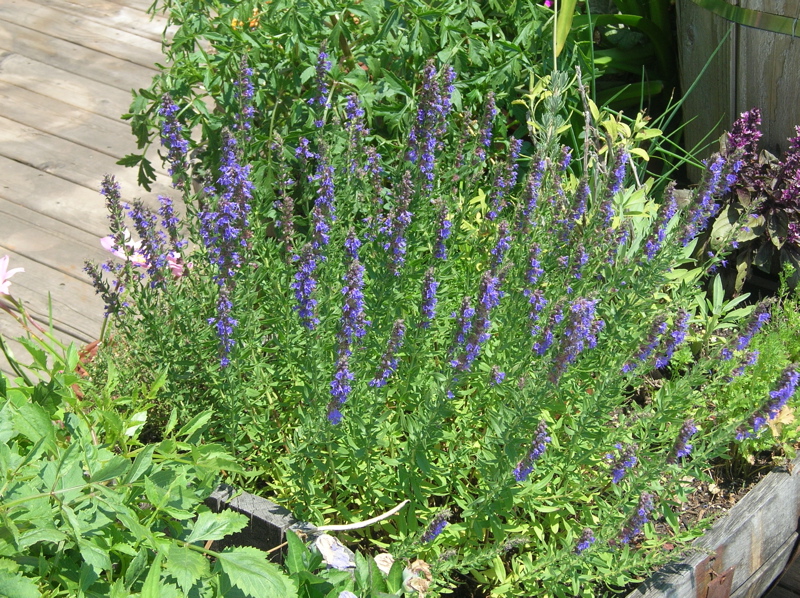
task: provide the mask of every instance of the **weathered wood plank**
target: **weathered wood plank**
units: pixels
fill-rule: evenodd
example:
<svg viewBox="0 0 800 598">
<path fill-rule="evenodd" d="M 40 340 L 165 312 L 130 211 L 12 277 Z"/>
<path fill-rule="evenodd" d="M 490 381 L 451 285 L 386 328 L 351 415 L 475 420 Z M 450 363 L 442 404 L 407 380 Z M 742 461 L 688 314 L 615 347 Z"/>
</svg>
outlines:
<svg viewBox="0 0 800 598">
<path fill-rule="evenodd" d="M 27 208 L 64 223 L 75 229 L 89 234 L 96 238 L 108 234 L 108 223 L 104 200 L 98 189 L 90 189 L 28 166 L 0 156 L 0 198 Z"/>
<path fill-rule="evenodd" d="M 54 9 L 36 4 L 28 0 L 4 0 L 0 5 L 0 20 L 6 21 L 38 31 L 47 31 L 49 35 L 135 63 L 148 68 L 159 62 L 164 60 L 160 42 L 144 38 L 139 35 L 104 26 L 79 16 L 70 15 Z"/>
<path fill-rule="evenodd" d="M 774 580 L 778 578 L 784 570 L 794 550 L 798 537 L 798 533 L 793 533 L 789 537 L 779 549 L 770 557 L 768 561 L 758 569 L 732 593 L 730 598 L 760 598 L 770 586 Z"/>
<path fill-rule="evenodd" d="M 123 195 L 132 199 L 133 195 L 140 196 L 150 207 L 157 207 L 156 194 L 170 195 L 174 190 L 164 184 L 158 182 L 154 183 L 152 193 L 141 193 L 137 188 L 136 171 L 118 166 L 114 158 L 2 117 L 0 117 L 0 155 L 14 161 L 20 162 L 38 170 L 49 173 L 92 190 L 97 190 L 104 174 L 110 173 L 115 175 L 121 186 Z"/>
<path fill-rule="evenodd" d="M 32 0 L 37 4 L 58 10 L 99 24 L 106 27 L 113 27 L 124 32 L 134 33 L 147 39 L 160 42 L 164 31 L 165 24 L 161 18 L 151 19 L 138 10 L 103 0 L 81 0 L 77 1 L 63 0 Z"/>
<path fill-rule="evenodd" d="M 62 139 L 67 140 L 118 159 L 135 150 L 136 146 L 128 125 L 123 122 L 77 108 L 72 105 L 9 83 L 0 79 L 0 116 L 21 124 L 47 132 Z"/>
<path fill-rule="evenodd" d="M 739 26 L 736 62 L 736 107 L 734 116 L 753 107 L 759 107 L 762 111 L 762 147 L 779 156 L 788 148 L 787 138 L 795 136 L 795 125 L 800 125 L 800 104 L 796 100 L 800 94 L 800 79 L 797 75 L 800 62 L 800 39 L 753 28 Z M 800 0 L 741 0 L 740 5 L 745 8 L 797 18 L 800 14 Z"/>
<path fill-rule="evenodd" d="M 0 21 L 0 49 L 14 54 L 18 54 L 47 65 L 88 79 L 115 87 L 129 94 L 130 90 L 144 86 L 151 80 L 156 71 L 153 67 L 148 68 L 69 41 L 65 41 L 42 32 L 29 29 L 7 21 Z"/>
<path fill-rule="evenodd" d="M 39 213 L 13 203 L 0 199 L 0 246 L 24 256 L 52 269 L 63 273 L 81 282 L 88 282 L 83 270 L 84 262 L 88 259 L 100 262 L 105 261 L 110 256 L 100 245 L 98 237 L 85 233 Z"/>
<path fill-rule="evenodd" d="M 788 566 L 782 577 L 779 580 L 778 585 L 791 590 L 799 594 L 800 594 L 800 552 L 794 556 L 792 561 Z"/>
<path fill-rule="evenodd" d="M 800 513 L 800 475 L 776 471 L 768 475 L 705 534 L 694 543 L 698 551 L 691 554 L 682 562 L 662 569 L 630 594 L 628 598 L 661 598 L 668 596 L 679 598 L 695 598 L 697 593 L 695 569 L 710 553 L 716 553 L 716 561 L 713 565 L 714 570 L 720 572 L 735 566 L 731 591 L 747 592 L 745 584 L 749 579 L 758 580 L 759 576 L 753 577 L 762 567 L 774 565 L 773 558 L 786 548 L 787 543 L 796 532 Z M 794 462 L 795 469 L 800 463 L 800 458 Z"/>
<path fill-rule="evenodd" d="M 22 267 L 26 271 L 16 274 L 12 279 L 11 291 L 12 296 L 22 301 L 29 315 L 44 325 L 48 324 L 51 305 L 54 328 L 84 342 L 89 342 L 98 336 L 103 320 L 104 306 L 100 297 L 96 295 L 93 287 L 87 282 L 80 281 L 10 249 L 0 243 L 0 256 L 9 255 L 12 267 Z"/>
<path fill-rule="evenodd" d="M 733 97 L 734 65 L 732 61 L 734 43 L 730 38 L 719 50 L 692 92 L 684 97 L 683 116 L 686 126 L 684 130 L 684 146 L 689 149 L 708 147 L 699 153 L 699 157 L 706 157 L 717 149 L 716 142 L 732 120 L 735 108 Z M 727 21 L 700 7 L 691 0 L 677 0 L 677 22 L 681 87 L 685 92 L 695 83 L 706 64 L 723 39 L 731 25 Z M 688 167 L 688 175 L 696 182 L 701 176 L 700 168 Z"/>
<path fill-rule="evenodd" d="M 106 84 L 90 80 L 21 55 L 2 52 L 0 56 L 0 80 L 36 93 L 59 100 L 87 112 L 91 112 L 112 119 L 119 119 L 123 113 L 120 109 L 126 110 L 132 98 L 131 91 L 127 92 Z"/>
</svg>

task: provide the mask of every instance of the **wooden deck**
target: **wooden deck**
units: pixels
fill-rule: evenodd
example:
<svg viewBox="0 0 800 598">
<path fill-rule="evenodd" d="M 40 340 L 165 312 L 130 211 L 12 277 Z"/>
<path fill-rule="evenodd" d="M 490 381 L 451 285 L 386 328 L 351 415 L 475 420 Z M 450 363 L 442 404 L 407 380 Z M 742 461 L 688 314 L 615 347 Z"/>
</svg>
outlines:
<svg viewBox="0 0 800 598">
<path fill-rule="evenodd" d="M 108 233 L 104 200 L 97 190 L 104 173 L 114 174 L 121 183 L 124 199 L 139 197 L 154 200 L 157 193 L 170 193 L 165 184 L 157 184 L 150 195 L 137 188 L 135 171 L 116 165 L 116 161 L 137 149 L 128 124 L 119 118 L 130 107 L 131 90 L 148 86 L 156 70 L 155 63 L 164 61 L 160 42 L 166 21 L 160 17 L 153 19 L 145 12 L 151 0 L 1 0 L 0 5 L 0 257 L 8 253 L 12 266 L 26 269 L 12 278 L 11 295 L 23 300 L 37 320 L 48 322 L 48 300 L 52 303 L 53 324 L 62 340 L 84 344 L 98 337 L 103 317 L 103 306 L 82 269 L 86 260 L 103 261 L 109 257 L 97 240 Z M 7 314 L 0 312 L 0 333 L 12 337 L 20 335 L 19 327 Z M 9 368 L 1 356 L 3 370 Z"/>
</svg>

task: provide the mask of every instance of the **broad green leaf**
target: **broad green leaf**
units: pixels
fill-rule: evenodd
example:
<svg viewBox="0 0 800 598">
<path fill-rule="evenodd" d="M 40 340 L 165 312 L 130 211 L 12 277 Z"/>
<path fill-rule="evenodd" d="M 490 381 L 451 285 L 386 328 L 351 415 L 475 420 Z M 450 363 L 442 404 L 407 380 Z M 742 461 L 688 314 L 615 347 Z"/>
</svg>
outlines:
<svg viewBox="0 0 800 598">
<path fill-rule="evenodd" d="M 108 551 L 95 543 L 94 539 L 78 538 L 77 542 L 82 557 L 86 563 L 94 569 L 96 573 L 100 573 L 111 568 L 111 560 Z"/>
<path fill-rule="evenodd" d="M 118 478 L 125 474 L 130 466 L 130 461 L 124 457 L 120 456 L 115 456 L 98 471 L 94 473 L 90 479 L 91 482 L 96 483 L 102 482 Z"/>
<path fill-rule="evenodd" d="M 145 447 L 139 453 L 121 483 L 126 485 L 137 481 L 150 467 L 152 463 L 152 456 L 156 446 L 151 444 Z"/>
<path fill-rule="evenodd" d="M 213 415 L 213 410 L 207 410 L 194 417 L 184 426 L 179 430 L 176 436 L 180 438 L 184 437 L 187 442 L 192 442 L 191 437 L 198 431 L 206 425 Z"/>
<path fill-rule="evenodd" d="M 219 540 L 244 528 L 248 524 L 248 519 L 245 515 L 229 510 L 225 510 L 219 513 L 215 513 L 208 511 L 200 512 L 189 536 L 186 541 L 190 543 L 200 541 Z"/>
<path fill-rule="evenodd" d="M 233 585 L 254 598 L 297 598 L 297 591 L 294 582 L 275 565 L 267 560 L 266 553 L 251 547 L 238 547 L 227 549 L 217 555 L 215 570 L 221 570 L 228 578 Z"/>
<path fill-rule="evenodd" d="M 147 569 L 148 561 L 148 550 L 145 548 L 141 548 L 135 557 L 129 564 L 125 572 L 124 581 L 124 586 L 126 590 L 130 590 L 142 574 Z"/>
<path fill-rule="evenodd" d="M 50 417 L 44 409 L 38 405 L 27 403 L 17 407 L 17 416 L 14 421 L 14 425 L 16 430 L 31 441 L 35 443 L 44 440 L 46 449 L 51 452 L 55 451 L 55 434 L 53 425 Z"/>
<path fill-rule="evenodd" d="M 0 598 L 40 598 L 41 595 L 36 584 L 33 580 L 26 578 L 19 574 L 10 572 L 5 570 L 0 570 Z"/>
<path fill-rule="evenodd" d="M 208 561 L 204 555 L 188 547 L 183 547 L 173 544 L 168 551 L 165 563 L 165 568 L 168 573 L 173 576 L 184 593 L 188 594 L 190 589 L 199 581 L 209 574 L 210 567 Z"/>
</svg>

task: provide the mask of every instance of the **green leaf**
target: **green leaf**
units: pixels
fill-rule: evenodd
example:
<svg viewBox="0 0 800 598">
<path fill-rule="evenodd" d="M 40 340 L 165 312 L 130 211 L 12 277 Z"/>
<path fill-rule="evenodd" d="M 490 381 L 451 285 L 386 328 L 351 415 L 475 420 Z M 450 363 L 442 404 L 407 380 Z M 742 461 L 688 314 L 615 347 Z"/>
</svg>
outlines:
<svg viewBox="0 0 800 598">
<path fill-rule="evenodd" d="M 14 425 L 18 432 L 33 442 L 44 441 L 46 450 L 51 451 L 55 451 L 55 433 L 50 417 L 44 409 L 38 405 L 26 403 L 18 407 Z"/>
<path fill-rule="evenodd" d="M 108 551 L 92 541 L 93 539 L 78 538 L 77 542 L 82 557 L 85 562 L 94 569 L 97 574 L 102 573 L 103 571 L 111 569 L 111 560 Z"/>
<path fill-rule="evenodd" d="M 288 547 L 288 554 L 284 560 L 284 564 L 291 575 L 307 569 L 307 556 L 311 553 L 306 546 L 293 531 L 287 529 L 286 536 Z"/>
<path fill-rule="evenodd" d="M 124 457 L 120 456 L 115 456 L 98 471 L 94 473 L 90 479 L 91 482 L 96 483 L 102 482 L 118 478 L 125 474 L 130 466 L 130 461 Z"/>
<path fill-rule="evenodd" d="M 15 573 L 4 570 L 0 570 L 0 598 L 40 598 L 41 595 L 36 584 L 32 580 Z"/>
<path fill-rule="evenodd" d="M 130 562 L 125 572 L 124 579 L 124 586 L 126 590 L 130 590 L 133 585 L 147 568 L 148 562 L 148 550 L 145 548 L 141 548 L 135 557 Z"/>
<path fill-rule="evenodd" d="M 140 598 L 161 598 L 160 589 L 161 585 L 161 573 L 163 557 L 163 553 L 158 553 L 155 558 L 142 587 Z"/>
<path fill-rule="evenodd" d="M 563 49 L 572 27 L 572 23 L 575 13 L 576 0 L 563 0 L 559 8 L 559 12 L 557 18 L 555 33 L 555 57 L 559 56 Z"/>
<path fill-rule="evenodd" d="M 187 547 L 183 547 L 173 544 L 170 548 L 168 552 L 165 564 L 165 568 L 168 573 L 173 576 L 184 593 L 188 594 L 190 589 L 199 581 L 209 574 L 210 567 L 208 561 L 204 555 Z"/>
<path fill-rule="evenodd" d="M 156 446 L 151 444 L 145 447 L 136 457 L 131 468 L 128 471 L 121 483 L 125 485 L 133 483 L 141 477 L 150 467 L 152 463 L 152 456 Z"/>
<path fill-rule="evenodd" d="M 192 442 L 192 436 L 207 424 L 213 414 L 213 410 L 207 410 L 194 417 L 184 426 L 179 430 L 176 436 L 179 438 L 184 437 L 187 442 Z"/>
<path fill-rule="evenodd" d="M 297 591 L 294 582 L 275 565 L 267 560 L 266 553 L 251 547 L 234 547 L 217 554 L 217 560 L 214 571 L 220 570 L 225 574 L 233 585 L 254 598 L 297 598 Z"/>
<path fill-rule="evenodd" d="M 190 543 L 199 541 L 220 540 L 226 536 L 237 532 L 244 528 L 248 522 L 248 518 L 244 515 L 230 510 L 226 510 L 219 513 L 215 513 L 208 511 L 200 512 L 189 536 L 186 541 Z"/>
</svg>

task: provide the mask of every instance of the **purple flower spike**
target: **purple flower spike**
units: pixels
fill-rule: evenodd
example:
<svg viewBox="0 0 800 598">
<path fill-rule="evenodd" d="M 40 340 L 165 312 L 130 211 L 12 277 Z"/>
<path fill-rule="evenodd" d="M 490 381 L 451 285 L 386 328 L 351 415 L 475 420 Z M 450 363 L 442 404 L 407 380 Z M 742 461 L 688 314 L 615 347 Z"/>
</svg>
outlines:
<svg viewBox="0 0 800 598">
<path fill-rule="evenodd" d="M 233 334 L 238 322 L 232 317 L 231 312 L 233 306 L 228 293 L 228 289 L 223 286 L 220 290 L 217 303 L 217 316 L 208 319 L 208 323 L 215 326 L 219 341 L 220 357 L 220 367 L 225 368 L 230 364 L 230 360 L 229 356 L 235 344 Z"/>
<path fill-rule="evenodd" d="M 391 374 L 397 370 L 398 362 L 396 354 L 402 346 L 406 329 L 403 320 L 399 319 L 394 324 L 387 348 L 382 356 L 379 368 L 373 379 L 369 382 L 369 386 L 376 387 L 380 387 L 385 386 Z"/>
<path fill-rule="evenodd" d="M 766 301 L 762 301 L 756 308 L 748 324 L 738 338 L 735 345 L 735 349 L 739 351 L 745 350 L 748 346 L 753 337 L 770 319 L 769 305 Z"/>
<path fill-rule="evenodd" d="M 614 196 L 621 191 L 627 171 L 627 164 L 629 157 L 627 150 L 623 147 L 620 147 L 615 154 L 615 168 L 612 174 L 609 186 L 608 193 L 610 196 Z"/>
<path fill-rule="evenodd" d="M 522 230 L 526 230 L 534 226 L 533 215 L 537 207 L 541 188 L 547 164 L 545 160 L 539 159 L 531 170 L 528 176 L 525 192 L 522 198 L 522 203 L 523 207 L 520 220 L 517 224 L 517 227 Z"/>
<path fill-rule="evenodd" d="M 659 210 L 656 230 L 648 239 L 645 243 L 645 255 L 648 260 L 652 260 L 663 245 L 666 238 L 667 230 L 670 222 L 678 210 L 678 206 L 674 191 L 675 191 L 675 185 L 673 181 L 668 186 L 665 192 L 665 196 Z"/>
<path fill-rule="evenodd" d="M 557 383 L 570 364 L 574 362 L 583 350 L 594 348 L 597 343 L 597 335 L 604 327 L 604 320 L 597 319 L 595 313 L 598 300 L 591 300 L 583 298 L 578 298 L 569 307 L 569 319 L 565 329 L 559 353 L 556 357 L 550 379 L 553 383 Z"/>
<path fill-rule="evenodd" d="M 668 338 L 662 341 L 663 350 L 656 356 L 655 363 L 655 367 L 661 369 L 667 366 L 677 348 L 684 342 L 689 328 L 689 323 L 691 316 L 686 310 L 679 310 L 673 328 L 670 332 Z"/>
<path fill-rule="evenodd" d="M 169 164 L 169 173 L 173 178 L 173 184 L 176 189 L 185 189 L 187 165 L 186 157 L 188 153 L 189 141 L 183 137 L 183 127 L 177 117 L 179 109 L 169 94 L 164 94 L 158 114 L 163 118 L 161 129 L 161 143 L 168 151 L 167 160 Z"/>
<path fill-rule="evenodd" d="M 438 75 L 432 59 L 425 66 L 422 77 L 422 87 L 418 104 L 416 119 L 409 136 L 409 147 L 406 158 L 413 163 L 418 163 L 420 172 L 425 180 L 425 188 L 430 191 L 433 187 L 436 154 L 442 145 L 441 141 L 446 129 L 446 121 L 451 108 L 451 97 L 455 73 L 451 67 L 444 67 L 440 78 Z"/>
<path fill-rule="evenodd" d="M 252 101 L 254 94 L 254 87 L 252 81 L 253 69 L 248 66 L 246 56 L 243 56 L 240 64 L 239 79 L 234 82 L 235 88 L 235 95 L 238 100 L 240 105 L 236 117 L 235 130 L 250 131 L 255 113 Z"/>
<path fill-rule="evenodd" d="M 491 385 L 494 386 L 500 385 L 504 380 L 506 376 L 505 372 L 501 371 L 497 365 L 493 365 L 491 369 L 491 376 L 492 378 Z"/>
<path fill-rule="evenodd" d="M 332 425 L 336 425 L 341 422 L 342 416 L 339 407 L 346 402 L 352 390 L 352 383 L 354 376 L 349 367 L 348 351 L 342 351 L 337 360 L 336 369 L 333 379 L 330 384 L 332 400 L 328 408 L 328 418 Z"/>
<path fill-rule="evenodd" d="M 544 453 L 546 449 L 546 445 L 552 440 L 548 433 L 546 422 L 542 419 L 538 426 L 536 436 L 527 455 L 519 462 L 513 472 L 514 478 L 519 482 L 525 481 L 533 470 L 535 463 Z"/>
<path fill-rule="evenodd" d="M 439 283 L 435 280 L 433 268 L 429 268 L 426 272 L 423 282 L 422 291 L 422 298 L 421 311 L 422 319 L 420 323 L 420 327 L 425 328 L 429 328 L 432 321 L 435 317 L 435 310 L 437 303 L 436 293 L 438 288 Z"/>
<path fill-rule="evenodd" d="M 316 65 L 316 95 L 312 98 L 308 100 L 309 105 L 316 105 L 325 109 L 330 108 L 327 97 L 329 92 L 329 88 L 327 80 L 327 75 L 331 68 L 331 62 L 323 44 L 318 54 Z M 315 122 L 315 126 L 320 128 L 324 125 L 324 121 L 320 117 Z"/>
<path fill-rule="evenodd" d="M 642 493 L 638 504 L 635 513 L 633 513 L 624 527 L 620 535 L 620 541 L 624 544 L 629 544 L 642 530 L 649 520 L 649 514 L 654 508 L 652 495 L 648 493 Z"/>
<path fill-rule="evenodd" d="M 635 466 L 639 462 L 636 453 L 638 448 L 635 444 L 631 444 L 623 448 L 623 445 L 619 443 L 615 445 L 617 452 L 616 458 L 612 453 L 606 454 L 606 459 L 610 461 L 612 465 L 611 472 L 612 483 L 619 484 L 627 471 Z"/>
<path fill-rule="evenodd" d="M 486 161 L 487 151 L 491 147 L 492 136 L 492 126 L 494 119 L 497 114 L 497 109 L 495 103 L 495 97 L 493 92 L 489 92 L 487 95 L 481 126 L 478 138 L 479 142 L 475 152 L 476 157 L 480 161 Z"/>
<path fill-rule="evenodd" d="M 411 177 L 411 172 L 407 170 L 404 174 L 397 192 L 396 203 L 385 218 L 379 231 L 389 238 L 383 245 L 384 250 L 390 253 L 390 270 L 395 276 L 399 276 L 402 267 L 405 263 L 407 244 L 405 233 L 412 220 L 412 214 L 409 210 L 413 188 Z"/>
<path fill-rule="evenodd" d="M 512 238 L 509 232 L 509 223 L 503 220 L 498 227 L 498 239 L 495 245 L 491 251 L 491 255 L 493 256 L 492 265 L 493 271 L 497 273 L 507 252 L 511 245 Z"/>
<path fill-rule="evenodd" d="M 634 359 L 625 363 L 622 368 L 622 373 L 628 373 L 637 368 L 639 364 L 644 363 L 656 349 L 660 343 L 661 337 L 666 333 L 667 329 L 666 317 L 662 315 L 657 317 L 652 327 L 644 344 L 639 349 Z"/>
<path fill-rule="evenodd" d="M 295 281 L 291 284 L 291 288 L 294 292 L 296 304 L 293 308 L 297 311 L 303 325 L 310 330 L 314 330 L 319 323 L 316 313 L 317 302 L 313 297 L 317 284 L 314 274 L 317 267 L 318 256 L 313 252 L 311 245 L 307 244 L 300 255 L 293 258 L 298 263 L 298 270 L 294 276 Z"/>
<path fill-rule="evenodd" d="M 673 448 L 666 462 L 672 464 L 676 463 L 678 459 L 689 456 L 693 447 L 688 441 L 692 436 L 696 434 L 698 430 L 693 419 L 687 419 L 682 426 Z"/>
<path fill-rule="evenodd" d="M 363 338 L 366 334 L 366 326 L 371 323 L 365 319 L 363 286 L 364 266 L 357 260 L 353 260 L 344 278 L 344 282 L 341 292 L 344 297 L 344 304 L 342 309 L 340 341 L 349 345 L 358 339 Z"/>
<path fill-rule="evenodd" d="M 588 527 L 583 530 L 581 535 L 576 545 L 575 550 L 575 554 L 581 554 L 591 546 L 596 540 L 592 530 Z"/>
<path fill-rule="evenodd" d="M 435 516 L 428 526 L 421 538 L 422 542 L 427 543 L 431 542 L 437 538 L 448 524 L 448 519 L 452 516 L 452 512 L 448 509 L 445 509 Z"/>
</svg>

